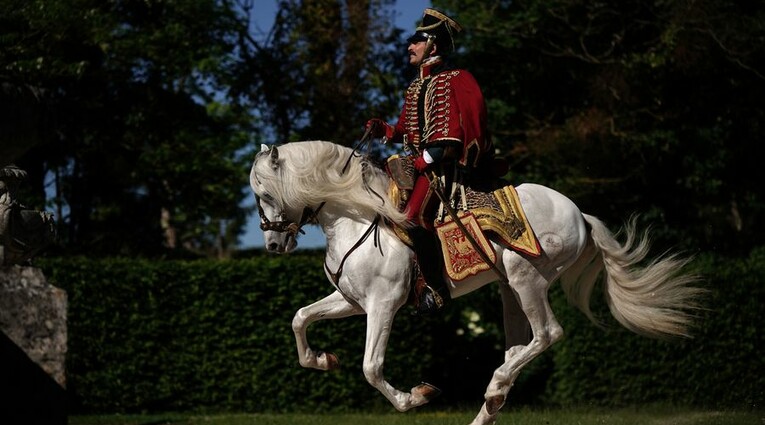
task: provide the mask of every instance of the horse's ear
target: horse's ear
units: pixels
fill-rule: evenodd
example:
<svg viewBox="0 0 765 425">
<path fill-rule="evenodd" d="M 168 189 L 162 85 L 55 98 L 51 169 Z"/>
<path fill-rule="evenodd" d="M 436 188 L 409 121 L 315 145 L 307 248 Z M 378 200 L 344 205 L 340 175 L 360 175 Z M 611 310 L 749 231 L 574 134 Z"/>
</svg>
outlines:
<svg viewBox="0 0 765 425">
<path fill-rule="evenodd" d="M 274 146 L 274 147 L 270 149 L 271 154 L 270 155 L 271 164 L 271 168 L 275 170 L 279 168 L 279 163 L 278 158 L 279 160 L 279 155 L 278 150 L 276 146 Z"/>
<path fill-rule="evenodd" d="M 261 147 L 260 152 L 268 152 L 270 150 L 270 146 L 266 144 L 261 144 Z"/>
</svg>

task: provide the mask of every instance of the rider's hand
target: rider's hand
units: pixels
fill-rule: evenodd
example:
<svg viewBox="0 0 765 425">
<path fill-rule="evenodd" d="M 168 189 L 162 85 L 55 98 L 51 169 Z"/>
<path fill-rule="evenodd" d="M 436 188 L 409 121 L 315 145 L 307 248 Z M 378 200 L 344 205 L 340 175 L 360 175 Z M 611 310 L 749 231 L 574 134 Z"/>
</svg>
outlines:
<svg viewBox="0 0 765 425">
<path fill-rule="evenodd" d="M 421 173 L 425 171 L 429 166 L 430 164 L 427 163 L 425 159 L 421 156 L 420 156 L 416 158 L 414 162 L 414 166 L 417 171 Z"/>
<path fill-rule="evenodd" d="M 378 118 L 373 118 L 366 122 L 365 128 L 366 130 L 370 131 L 370 135 L 375 138 L 385 138 L 384 142 L 393 137 L 393 127 L 382 120 Z"/>
</svg>

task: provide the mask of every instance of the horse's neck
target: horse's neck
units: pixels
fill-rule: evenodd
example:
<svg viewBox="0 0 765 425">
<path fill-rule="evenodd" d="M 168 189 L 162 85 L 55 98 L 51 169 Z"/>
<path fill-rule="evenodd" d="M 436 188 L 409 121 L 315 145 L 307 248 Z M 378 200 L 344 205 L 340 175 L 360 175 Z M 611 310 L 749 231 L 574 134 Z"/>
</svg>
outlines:
<svg viewBox="0 0 765 425">
<path fill-rule="evenodd" d="M 339 211 L 335 208 L 326 208 L 318 217 L 319 224 L 327 239 L 327 244 L 337 244 L 354 243 L 346 240 L 358 233 L 360 228 L 365 228 L 371 223 L 374 218 L 368 219 L 364 217 L 352 217 Z"/>
<path fill-rule="evenodd" d="M 341 257 L 359 241 L 370 227 L 375 219 L 375 217 L 352 217 L 336 209 L 326 207 L 326 211 L 322 211 L 318 217 L 319 224 L 326 237 L 327 249 L 327 256 L 330 258 Z"/>
</svg>

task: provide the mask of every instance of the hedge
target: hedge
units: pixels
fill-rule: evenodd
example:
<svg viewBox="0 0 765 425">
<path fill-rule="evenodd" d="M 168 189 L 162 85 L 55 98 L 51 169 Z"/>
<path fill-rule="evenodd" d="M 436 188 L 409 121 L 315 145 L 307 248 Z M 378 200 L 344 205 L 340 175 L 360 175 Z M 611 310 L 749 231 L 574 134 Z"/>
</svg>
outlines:
<svg viewBox="0 0 765 425">
<path fill-rule="evenodd" d="M 361 368 L 366 323 L 363 316 L 319 322 L 308 329 L 312 348 L 332 350 L 341 358 L 342 370 L 328 373 L 299 367 L 290 322 L 295 311 L 333 291 L 323 273 L 321 252 L 307 252 L 288 256 L 257 256 L 243 260 L 154 261 L 130 259 L 92 260 L 81 258 L 44 259 L 39 265 L 50 281 L 69 293 L 68 389 L 73 412 L 238 411 L 264 412 L 341 411 L 364 409 L 391 409 L 386 399 L 365 382 Z M 619 328 L 597 301 L 594 306 L 611 326 L 605 331 L 596 327 L 565 301 L 557 284 L 551 292 L 551 302 L 567 336 L 524 369 L 511 393 L 511 404 L 569 405 L 582 403 L 613 406 L 649 402 L 662 402 L 709 407 L 762 407 L 765 373 L 758 348 L 764 346 L 760 327 L 765 269 L 765 249 L 758 249 L 745 259 L 720 259 L 706 254 L 693 263 L 711 290 L 694 339 L 668 342 L 645 339 Z M 426 380 L 445 390 L 434 406 L 479 405 L 494 368 L 502 361 L 501 303 L 496 289 L 485 289 L 453 301 L 442 314 L 424 319 L 411 317 L 408 309 L 398 314 L 387 351 L 385 373 L 390 383 L 402 390 Z"/>
<path fill-rule="evenodd" d="M 713 408 L 730 407 L 762 408 L 765 385 L 765 363 L 758 347 L 765 347 L 765 338 L 760 330 L 764 311 L 762 302 L 765 298 L 765 248 L 759 248 L 743 259 L 725 259 L 703 254 L 693 264 L 694 271 L 704 277 L 703 286 L 709 290 L 691 339 L 662 341 L 639 337 L 615 325 L 605 332 L 593 326 L 581 315 L 567 311 L 561 314 L 563 327 L 567 330 L 567 338 L 554 348 L 554 371 L 547 394 L 551 400 L 563 404 L 594 403 L 610 405 L 636 404 L 645 401 L 667 402 Z M 566 307 L 561 297 L 554 297 L 554 311 L 562 312 Z M 601 302 L 599 311 L 604 312 L 605 308 Z"/>
</svg>

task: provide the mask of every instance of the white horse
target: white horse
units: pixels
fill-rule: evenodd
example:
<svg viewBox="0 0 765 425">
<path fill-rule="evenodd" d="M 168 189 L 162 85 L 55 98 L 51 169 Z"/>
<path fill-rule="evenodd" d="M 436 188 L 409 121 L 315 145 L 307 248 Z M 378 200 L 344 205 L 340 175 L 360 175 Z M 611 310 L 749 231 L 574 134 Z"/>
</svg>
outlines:
<svg viewBox="0 0 765 425">
<path fill-rule="evenodd" d="M 256 195 L 267 251 L 286 254 L 297 246 L 296 232 L 307 222 L 317 223 L 326 235 L 325 269 L 336 290 L 319 301 L 298 310 L 292 322 L 300 365 L 327 371 L 339 367 L 338 357 L 328 352 L 314 351 L 307 342 L 306 328 L 315 321 L 367 314 L 367 327 L 363 371 L 368 382 L 385 396 L 397 410 L 404 411 L 426 403 L 439 391 L 426 383 L 413 388 L 409 392 L 398 390 L 385 380 L 383 370 L 385 351 L 395 314 L 407 301 L 410 290 L 413 254 L 384 221 L 405 225 L 405 218 L 386 197 L 389 181 L 385 172 L 353 154 L 352 150 L 329 142 L 312 141 L 291 143 L 263 150 L 256 155 L 250 174 L 250 185 Z M 647 256 L 648 237 L 637 238 L 633 219 L 626 228 L 627 240 L 622 246 L 598 218 L 581 213 L 574 203 L 556 191 L 537 184 L 522 184 L 516 188 L 523 208 L 541 247 L 542 255 L 534 258 L 492 242 L 497 254 L 497 265 L 508 278 L 499 284 L 503 302 L 506 342 L 504 361 L 495 371 L 485 393 L 485 402 L 472 424 L 493 424 L 514 381 L 523 367 L 564 335 L 548 301 L 548 289 L 558 277 L 569 300 L 595 322 L 589 308 L 589 299 L 598 274 L 605 272 L 604 290 L 611 313 L 623 325 L 634 332 L 651 337 L 686 336 L 692 318 L 684 310 L 694 307 L 694 300 L 701 291 L 688 285 L 695 279 L 678 271 L 688 262 L 673 255 L 652 261 L 643 267 L 636 265 Z M 452 297 L 462 295 L 498 278 L 491 270 L 468 284 L 450 284 Z"/>
</svg>

